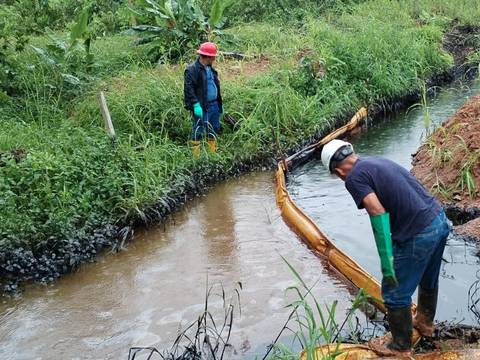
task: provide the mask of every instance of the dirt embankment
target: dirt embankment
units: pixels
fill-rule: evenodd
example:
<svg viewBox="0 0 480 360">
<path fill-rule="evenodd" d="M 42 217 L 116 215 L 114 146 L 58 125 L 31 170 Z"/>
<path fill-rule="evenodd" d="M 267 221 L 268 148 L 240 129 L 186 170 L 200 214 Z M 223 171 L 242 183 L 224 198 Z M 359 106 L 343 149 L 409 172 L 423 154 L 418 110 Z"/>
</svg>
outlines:
<svg viewBox="0 0 480 360">
<path fill-rule="evenodd" d="M 463 224 L 456 227 L 457 233 L 480 241 L 480 94 L 473 97 L 458 110 L 456 114 L 449 119 L 431 135 L 425 143 L 414 156 L 412 173 L 429 189 L 430 189 L 445 206 L 450 216 L 458 223 Z"/>
</svg>

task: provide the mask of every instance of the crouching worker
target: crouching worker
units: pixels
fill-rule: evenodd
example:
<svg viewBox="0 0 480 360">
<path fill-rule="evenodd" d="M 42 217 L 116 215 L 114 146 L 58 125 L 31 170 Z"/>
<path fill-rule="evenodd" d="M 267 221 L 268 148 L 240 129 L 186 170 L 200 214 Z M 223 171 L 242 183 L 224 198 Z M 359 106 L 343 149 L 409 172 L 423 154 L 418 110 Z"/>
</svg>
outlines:
<svg viewBox="0 0 480 360">
<path fill-rule="evenodd" d="M 411 351 L 412 324 L 411 297 L 418 285 L 418 308 L 412 325 L 424 336 L 432 336 L 434 331 L 434 317 L 436 311 L 440 270 L 443 252 L 450 229 L 450 225 L 441 206 L 407 170 L 392 161 L 379 157 L 371 157 L 361 158 L 355 154 L 350 143 L 339 140 L 333 140 L 325 145 L 321 154 L 321 160 L 325 167 L 344 181 L 346 188 L 353 198 L 359 209 L 365 208 L 369 215 L 381 264 L 382 275 L 382 294 L 387 310 L 387 318 L 391 334 L 372 340 L 369 344 L 370 348 L 383 356 L 408 356 Z"/>
<path fill-rule="evenodd" d="M 215 153 L 217 146 L 216 139 L 220 129 L 220 119 L 223 114 L 223 109 L 220 85 L 217 72 L 212 66 L 217 55 L 217 48 L 215 44 L 210 42 L 202 43 L 197 53 L 200 55 L 196 61 L 188 66 L 184 74 L 184 96 L 185 108 L 192 111 L 193 119 L 193 126 L 191 142 L 192 150 L 195 157 L 200 156 L 200 141 L 206 133 L 209 151 Z"/>
</svg>

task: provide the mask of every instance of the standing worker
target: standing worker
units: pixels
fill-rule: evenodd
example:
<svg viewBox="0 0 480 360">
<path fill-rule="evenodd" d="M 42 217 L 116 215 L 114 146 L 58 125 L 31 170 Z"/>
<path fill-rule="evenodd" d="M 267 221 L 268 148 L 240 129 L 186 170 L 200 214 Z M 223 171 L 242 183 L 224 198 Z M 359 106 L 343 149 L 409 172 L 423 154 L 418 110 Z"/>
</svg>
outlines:
<svg viewBox="0 0 480 360">
<path fill-rule="evenodd" d="M 217 71 L 212 66 L 217 55 L 217 46 L 211 42 L 207 42 L 202 44 L 197 52 L 200 56 L 195 62 L 189 65 L 185 71 L 184 78 L 184 96 L 185 108 L 193 112 L 193 126 L 191 142 L 193 154 L 197 158 L 200 154 L 200 141 L 206 132 L 208 143 L 209 152 L 215 152 L 217 148 L 217 144 L 216 139 L 220 129 L 220 119 L 223 114 L 223 107 L 219 80 Z"/>
<path fill-rule="evenodd" d="M 409 356 L 412 345 L 412 325 L 424 336 L 433 336 L 435 315 L 437 303 L 439 275 L 443 252 L 450 229 L 450 225 L 440 204 L 407 170 L 392 161 L 379 157 L 361 158 L 355 154 L 350 143 L 339 140 L 333 140 L 324 146 L 321 155 L 322 162 L 329 171 L 341 178 L 359 209 L 365 208 L 369 215 L 381 264 L 382 278 L 382 296 L 387 309 L 387 318 L 391 334 L 371 340 L 369 345 L 372 350 L 384 356 Z M 412 324 L 411 296 L 419 285 L 417 312 Z"/>
</svg>

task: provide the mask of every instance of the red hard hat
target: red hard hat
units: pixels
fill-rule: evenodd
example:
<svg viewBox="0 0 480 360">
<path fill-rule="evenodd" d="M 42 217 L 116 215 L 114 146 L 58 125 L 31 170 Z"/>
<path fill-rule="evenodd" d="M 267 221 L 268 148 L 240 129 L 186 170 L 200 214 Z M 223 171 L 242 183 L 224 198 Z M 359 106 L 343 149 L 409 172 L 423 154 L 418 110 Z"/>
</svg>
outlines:
<svg viewBox="0 0 480 360">
<path fill-rule="evenodd" d="M 197 50 L 197 53 L 201 55 L 212 57 L 216 57 L 217 55 L 217 47 L 215 44 L 215 43 L 210 42 L 206 42 L 202 44 L 201 43 L 199 50 Z"/>
</svg>

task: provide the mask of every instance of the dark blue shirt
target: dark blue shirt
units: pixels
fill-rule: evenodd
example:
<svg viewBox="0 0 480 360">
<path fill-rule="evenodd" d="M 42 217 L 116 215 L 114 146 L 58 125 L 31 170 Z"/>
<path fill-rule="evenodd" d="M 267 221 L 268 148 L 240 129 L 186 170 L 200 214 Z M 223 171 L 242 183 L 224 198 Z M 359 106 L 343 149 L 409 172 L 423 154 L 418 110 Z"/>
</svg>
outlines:
<svg viewBox="0 0 480 360">
<path fill-rule="evenodd" d="M 385 209 L 390 215 L 390 222 L 393 242 L 404 242 L 411 239 L 432 222 L 441 210 L 441 206 L 432 195 L 428 193 L 422 185 L 404 168 L 390 160 L 379 157 L 370 157 L 366 158 L 359 158 L 345 180 L 345 185 L 359 209 L 364 208 L 362 201 L 369 194 L 374 192 Z"/>
<path fill-rule="evenodd" d="M 218 94 L 218 90 L 214 80 L 214 78 L 212 70 L 210 66 L 206 66 L 207 82 L 207 101 L 210 102 L 217 100 Z"/>
</svg>

